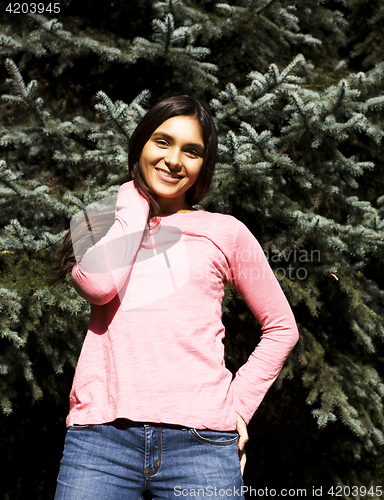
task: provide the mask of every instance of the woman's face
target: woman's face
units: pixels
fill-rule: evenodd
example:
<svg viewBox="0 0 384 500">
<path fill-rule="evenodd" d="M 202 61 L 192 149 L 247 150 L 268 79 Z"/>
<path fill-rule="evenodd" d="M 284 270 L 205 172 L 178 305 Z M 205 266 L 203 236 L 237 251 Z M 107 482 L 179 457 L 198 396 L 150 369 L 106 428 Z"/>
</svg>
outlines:
<svg viewBox="0 0 384 500">
<path fill-rule="evenodd" d="M 153 133 L 143 148 L 139 161 L 140 171 L 147 185 L 156 196 L 163 214 L 189 208 L 185 199 L 186 192 L 196 181 L 203 165 L 204 147 L 199 121 L 195 117 L 183 116 L 175 116 L 162 123 Z"/>
</svg>

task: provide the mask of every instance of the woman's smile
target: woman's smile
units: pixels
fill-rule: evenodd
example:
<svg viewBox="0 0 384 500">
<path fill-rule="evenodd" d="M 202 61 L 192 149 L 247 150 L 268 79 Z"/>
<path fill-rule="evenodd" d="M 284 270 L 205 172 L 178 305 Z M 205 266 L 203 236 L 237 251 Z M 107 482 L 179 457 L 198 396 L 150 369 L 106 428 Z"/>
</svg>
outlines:
<svg viewBox="0 0 384 500">
<path fill-rule="evenodd" d="M 170 182 L 175 183 L 177 182 L 185 176 L 182 175 L 173 173 L 159 168 L 155 168 L 160 178 L 166 182 Z"/>
</svg>

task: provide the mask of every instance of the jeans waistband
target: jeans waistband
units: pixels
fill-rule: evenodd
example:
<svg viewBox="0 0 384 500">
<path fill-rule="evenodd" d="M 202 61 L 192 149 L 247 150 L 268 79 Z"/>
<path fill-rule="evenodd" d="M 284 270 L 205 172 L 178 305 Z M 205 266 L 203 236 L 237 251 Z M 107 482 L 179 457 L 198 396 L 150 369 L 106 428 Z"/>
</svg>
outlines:
<svg viewBox="0 0 384 500">
<path fill-rule="evenodd" d="M 134 421 L 124 418 L 118 418 L 111 422 L 109 422 L 105 425 L 110 425 L 115 427 L 119 429 L 125 429 L 131 427 L 140 427 L 149 426 L 162 428 L 166 428 L 184 430 L 188 429 L 188 427 L 180 425 L 174 424 L 163 423 L 145 422 Z"/>
</svg>

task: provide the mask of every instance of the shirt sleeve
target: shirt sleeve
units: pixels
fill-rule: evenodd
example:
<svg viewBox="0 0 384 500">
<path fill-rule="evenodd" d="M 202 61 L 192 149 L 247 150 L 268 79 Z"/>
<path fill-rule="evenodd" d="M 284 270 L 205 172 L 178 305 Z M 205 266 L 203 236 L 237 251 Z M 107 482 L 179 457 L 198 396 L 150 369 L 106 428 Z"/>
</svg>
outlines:
<svg viewBox="0 0 384 500">
<path fill-rule="evenodd" d="M 230 263 L 233 285 L 246 302 L 251 311 L 259 322 L 262 329 L 262 335 L 259 343 L 245 364 L 238 370 L 232 383 L 234 398 L 235 410 L 241 415 L 245 422 L 249 422 L 270 387 L 276 379 L 288 355 L 295 345 L 298 339 L 298 331 L 294 316 L 287 300 L 271 268 L 259 243 L 249 230 L 241 223 L 234 252 Z"/>
<path fill-rule="evenodd" d="M 74 286 L 80 296 L 92 303 L 102 305 L 113 299 L 123 287 L 127 281 L 146 229 L 149 210 L 148 201 L 139 194 L 132 181 L 122 185 L 118 192 L 115 214 L 115 220 L 107 234 L 88 250 L 81 259 L 73 268 L 71 274 Z"/>
</svg>

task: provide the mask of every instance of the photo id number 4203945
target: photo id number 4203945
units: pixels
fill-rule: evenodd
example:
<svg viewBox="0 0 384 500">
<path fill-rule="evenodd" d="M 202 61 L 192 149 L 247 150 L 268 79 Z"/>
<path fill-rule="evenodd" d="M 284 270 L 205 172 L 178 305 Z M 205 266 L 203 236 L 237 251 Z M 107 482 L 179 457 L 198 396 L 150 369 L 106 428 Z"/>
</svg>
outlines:
<svg viewBox="0 0 384 500">
<path fill-rule="evenodd" d="M 57 2 L 45 4 L 40 2 L 38 3 L 28 3 L 24 2 L 22 3 L 9 3 L 6 8 L 5 11 L 12 14 L 41 14 L 45 13 L 58 14 L 60 13 L 60 2 Z"/>
<path fill-rule="evenodd" d="M 369 487 L 363 486 L 332 486 L 327 492 L 329 498 L 336 497 L 340 497 L 344 498 L 349 497 L 365 497 L 367 495 L 373 498 L 378 497 L 382 497 L 383 493 L 382 486 L 373 486 Z"/>
</svg>

